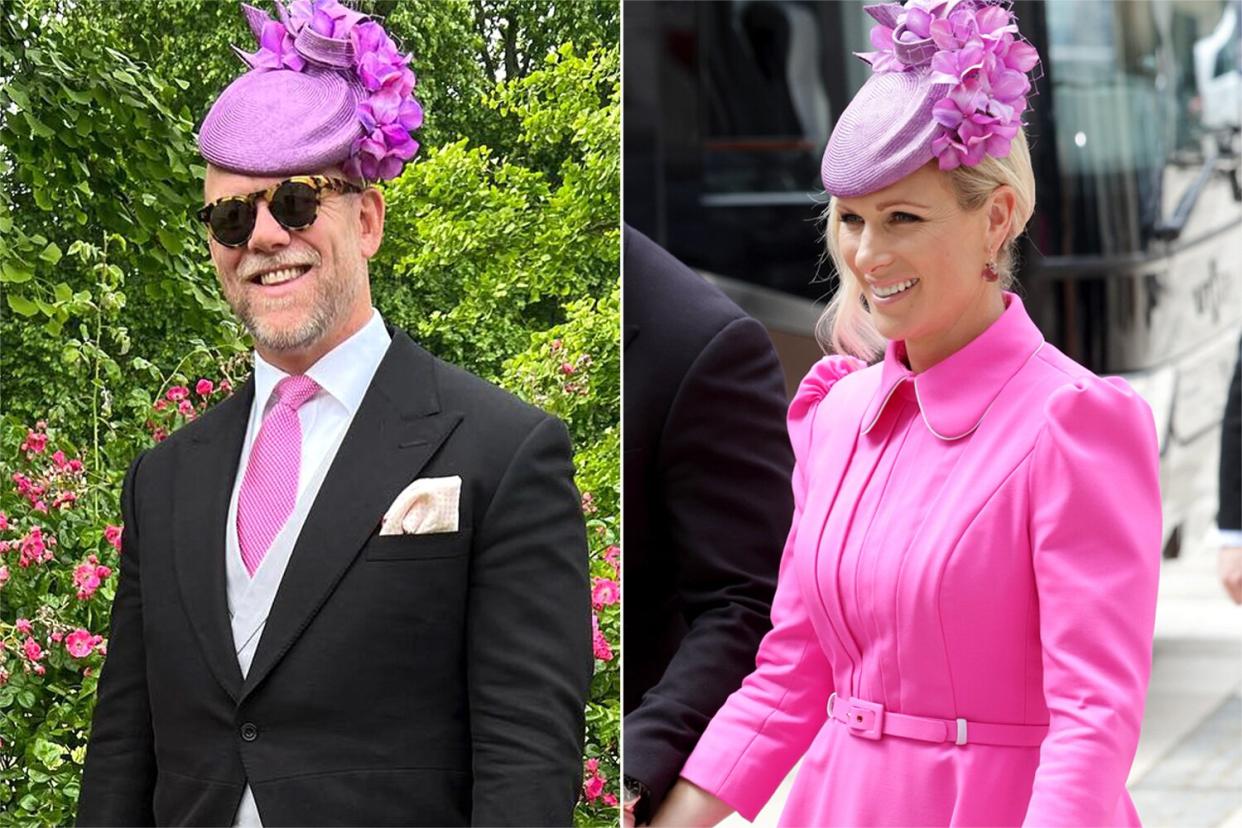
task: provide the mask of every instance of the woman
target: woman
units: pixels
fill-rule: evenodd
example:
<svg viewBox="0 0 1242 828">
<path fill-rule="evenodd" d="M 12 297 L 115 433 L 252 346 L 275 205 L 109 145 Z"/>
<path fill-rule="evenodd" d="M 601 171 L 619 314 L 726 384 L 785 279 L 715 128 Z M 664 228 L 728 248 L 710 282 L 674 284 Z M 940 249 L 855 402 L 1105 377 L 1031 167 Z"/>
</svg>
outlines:
<svg viewBox="0 0 1242 828">
<path fill-rule="evenodd" d="M 867 9 L 878 21 L 867 58 L 875 72 L 838 121 L 824 156 L 823 181 L 831 197 L 827 236 L 842 284 L 825 317 L 825 337 L 836 352 L 859 357 L 824 358 L 803 381 L 788 414 L 796 460 L 794 519 L 782 562 L 771 631 L 761 646 L 755 670 L 713 719 L 654 822 L 672 825 L 712 824 L 734 810 L 752 820 L 800 756 L 803 763 L 781 820 L 788 825 L 1139 824 L 1124 784 L 1135 752 L 1149 673 L 1161 536 L 1157 443 L 1150 409 L 1122 380 L 1097 377 L 1045 342 L 1010 285 L 1016 246 L 1034 206 L 1034 182 L 1020 117 L 1037 57 L 1005 9 L 971 0 L 913 0 Z"/>
</svg>

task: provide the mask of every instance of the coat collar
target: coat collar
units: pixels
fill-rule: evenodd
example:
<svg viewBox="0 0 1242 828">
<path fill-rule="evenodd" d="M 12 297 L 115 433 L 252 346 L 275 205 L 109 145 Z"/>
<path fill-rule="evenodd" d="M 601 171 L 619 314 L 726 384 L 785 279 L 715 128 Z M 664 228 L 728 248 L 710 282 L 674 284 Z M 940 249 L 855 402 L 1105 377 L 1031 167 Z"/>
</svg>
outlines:
<svg viewBox="0 0 1242 828">
<path fill-rule="evenodd" d="M 1004 387 L 1043 345 L 1043 336 L 1027 314 L 1019 297 L 1007 291 L 1004 296 L 1006 308 L 1001 316 L 981 334 L 961 349 L 922 373 L 916 374 L 904 365 L 905 341 L 891 341 L 886 348 L 879 385 L 864 414 L 863 434 L 870 433 L 902 382 L 913 382 L 918 407 L 927 427 L 937 438 L 948 441 L 961 439 L 974 431 Z"/>
</svg>

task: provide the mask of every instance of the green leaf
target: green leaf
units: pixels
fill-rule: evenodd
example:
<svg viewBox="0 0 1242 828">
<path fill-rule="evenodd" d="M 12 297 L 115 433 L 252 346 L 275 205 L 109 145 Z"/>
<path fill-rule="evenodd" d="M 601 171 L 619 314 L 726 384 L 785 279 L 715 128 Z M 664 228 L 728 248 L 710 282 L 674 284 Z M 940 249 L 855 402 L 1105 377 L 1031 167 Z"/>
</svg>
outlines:
<svg viewBox="0 0 1242 828">
<path fill-rule="evenodd" d="M 35 202 L 42 210 L 49 211 L 53 209 L 53 204 L 46 190 L 41 188 L 34 188 L 33 193 Z"/>
<path fill-rule="evenodd" d="M 54 286 L 53 292 L 57 302 L 69 302 L 73 297 L 73 293 L 68 284 L 61 282 Z"/>
<path fill-rule="evenodd" d="M 20 109 L 25 110 L 30 109 L 30 104 L 28 96 L 19 87 L 15 86 L 11 83 L 5 87 L 4 91 L 8 98 L 16 104 Z"/>
<path fill-rule="evenodd" d="M 38 308 L 36 304 L 25 297 L 11 293 L 6 294 L 6 302 L 13 311 L 23 316 L 28 317 L 32 316 L 38 313 Z"/>
<path fill-rule="evenodd" d="M 158 228 L 157 235 L 161 246 L 170 254 L 175 256 L 181 253 L 183 246 L 182 238 L 177 234 L 164 227 Z"/>
<path fill-rule="evenodd" d="M 63 746 L 40 738 L 36 740 L 33 752 L 36 758 L 48 768 L 54 771 L 64 763 L 63 757 L 69 750 Z"/>
<path fill-rule="evenodd" d="M 31 690 L 27 689 L 19 692 L 17 698 L 19 705 L 26 709 L 32 709 L 36 702 L 36 694 Z"/>
<path fill-rule="evenodd" d="M 19 284 L 29 281 L 33 276 L 33 270 L 20 264 L 15 261 L 7 261 L 0 264 L 0 282 L 4 282 L 14 284 Z"/>
<path fill-rule="evenodd" d="M 88 90 L 77 90 L 66 86 L 64 89 L 65 93 L 76 103 L 82 105 L 89 105 L 92 100 L 92 93 Z"/>
<path fill-rule="evenodd" d="M 36 117 L 29 111 L 24 111 L 22 114 L 36 136 L 50 138 L 56 135 L 55 130 L 45 124 Z"/>
<path fill-rule="evenodd" d="M 39 258 L 55 266 L 62 257 L 62 253 L 59 247 L 54 243 L 49 243 L 40 254 Z"/>
<path fill-rule="evenodd" d="M 39 808 L 39 799 L 33 794 L 28 794 L 21 799 L 19 804 L 22 809 L 33 813 Z"/>
</svg>

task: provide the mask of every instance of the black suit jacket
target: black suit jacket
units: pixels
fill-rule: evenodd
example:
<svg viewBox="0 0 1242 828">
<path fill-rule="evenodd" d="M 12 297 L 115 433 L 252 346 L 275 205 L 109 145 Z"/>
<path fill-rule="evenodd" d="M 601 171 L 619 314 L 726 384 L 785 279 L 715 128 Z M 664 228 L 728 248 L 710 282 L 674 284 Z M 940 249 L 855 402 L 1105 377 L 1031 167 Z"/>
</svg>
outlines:
<svg viewBox="0 0 1242 828">
<path fill-rule="evenodd" d="M 585 532 L 564 424 L 483 381 L 432 356 L 398 330 L 343 440 L 297 542 L 245 681 L 235 656 L 226 599 L 225 521 L 254 392 L 253 382 L 134 461 L 125 480 L 123 549 L 109 643 L 81 788 L 77 822 L 83 825 L 230 825 L 248 781 L 265 825 L 569 825 L 580 787 L 584 707 L 592 666 Z M 378 537 L 379 518 L 400 491 L 417 477 L 462 476 L 459 533 Z"/>
<path fill-rule="evenodd" d="M 637 231 L 626 226 L 624 236 L 624 467 L 625 575 L 624 770 L 651 790 L 653 807 L 665 796 L 711 717 L 753 667 L 758 644 L 770 625 L 770 610 L 783 544 L 794 511 L 790 483 L 793 458 L 785 426 L 786 395 L 779 361 L 764 328 L 713 287 Z"/>
<path fill-rule="evenodd" d="M 1221 455 L 1219 470 L 1219 500 L 1218 527 L 1223 530 L 1242 530 L 1242 342 L 1240 342 L 1238 355 L 1228 395 L 1226 409 L 1222 424 Z"/>
</svg>

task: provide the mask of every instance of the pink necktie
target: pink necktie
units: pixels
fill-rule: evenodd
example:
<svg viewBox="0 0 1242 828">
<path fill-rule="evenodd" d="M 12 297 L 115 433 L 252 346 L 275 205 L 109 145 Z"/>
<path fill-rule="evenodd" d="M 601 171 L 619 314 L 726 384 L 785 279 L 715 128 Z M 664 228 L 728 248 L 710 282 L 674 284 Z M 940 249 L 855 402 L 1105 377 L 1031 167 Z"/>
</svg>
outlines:
<svg viewBox="0 0 1242 828">
<path fill-rule="evenodd" d="M 280 380 L 275 389 L 276 403 L 265 416 L 252 449 L 239 494 L 237 514 L 237 529 L 242 558 L 249 574 L 254 575 L 272 542 L 291 514 L 296 501 L 300 467 L 302 434 L 297 409 L 320 389 L 318 384 L 306 375 L 293 375 Z"/>
</svg>

